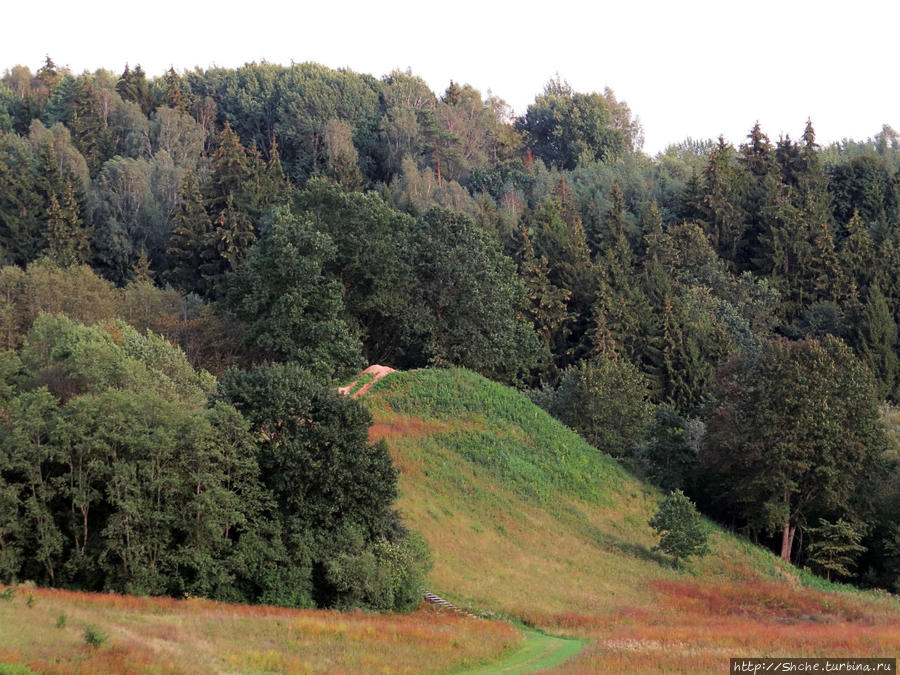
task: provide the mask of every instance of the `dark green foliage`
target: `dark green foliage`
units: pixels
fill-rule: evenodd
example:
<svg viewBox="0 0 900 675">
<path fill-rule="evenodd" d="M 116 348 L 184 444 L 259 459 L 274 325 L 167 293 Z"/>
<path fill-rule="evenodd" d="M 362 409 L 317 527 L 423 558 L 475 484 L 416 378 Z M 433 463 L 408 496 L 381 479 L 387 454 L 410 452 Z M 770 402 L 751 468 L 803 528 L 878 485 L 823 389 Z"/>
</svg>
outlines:
<svg viewBox="0 0 900 675">
<path fill-rule="evenodd" d="M 875 384 L 871 374 L 842 342 L 830 336 L 821 342 L 814 340 L 771 342 L 757 358 L 737 357 L 720 374 L 717 411 L 709 423 L 701 455 L 708 485 L 715 486 L 716 497 L 731 508 L 731 513 L 759 533 L 781 533 L 781 556 L 790 561 L 796 528 L 804 526 L 809 512 L 824 508 L 847 516 L 851 497 L 868 471 L 872 471 L 887 443 L 880 419 Z"/>
<path fill-rule="evenodd" d="M 692 482 L 698 468 L 697 452 L 693 444 L 687 421 L 671 406 L 663 405 L 657 407 L 646 435 L 648 440 L 640 446 L 636 454 L 643 464 L 647 477 L 665 491 L 685 489 Z"/>
<path fill-rule="evenodd" d="M 851 159 L 845 164 L 838 165 L 831 170 L 830 180 L 831 190 L 834 196 L 833 206 L 835 219 L 840 223 L 847 223 L 855 212 L 858 212 L 863 222 L 869 227 L 882 228 L 896 222 L 900 201 L 896 184 L 892 177 L 890 169 L 881 158 L 873 154 L 865 154 Z"/>
<path fill-rule="evenodd" d="M 173 285 L 184 292 L 204 295 L 210 286 L 204 274 L 204 267 L 212 253 L 207 246 L 208 237 L 212 229 L 212 224 L 204 206 L 203 199 L 194 173 L 189 170 L 185 175 L 182 185 L 178 204 L 174 217 L 176 224 L 169 239 L 166 252 L 169 266 L 166 275 Z"/>
<path fill-rule="evenodd" d="M 656 532 L 660 539 L 658 549 L 674 557 L 676 564 L 681 560 L 694 556 L 704 556 L 709 550 L 707 545 L 708 533 L 701 517 L 692 501 L 678 489 L 661 500 L 658 511 L 648 523 Z"/>
<path fill-rule="evenodd" d="M 579 162 L 608 161 L 620 156 L 626 149 L 628 144 L 624 133 L 615 126 L 608 99 L 597 93 L 585 94 L 574 92 L 568 83 L 558 79 L 549 81 L 544 91 L 527 110 L 525 116 L 517 120 L 517 127 L 524 132 L 527 144 L 534 154 L 548 164 L 563 169 L 573 169 Z"/>
<path fill-rule="evenodd" d="M 313 570 L 312 593 L 319 604 L 347 607 L 363 604 L 381 609 L 408 608 L 430 565 L 427 552 L 418 541 L 408 539 L 391 505 L 396 497 L 396 473 L 384 442 L 368 443 L 369 413 L 356 402 L 314 382 L 307 373 L 294 364 L 256 367 L 248 372 L 228 371 L 220 381 L 220 396 L 235 405 L 247 419 L 259 439 L 259 461 L 262 479 L 273 498 L 281 520 L 280 537 L 291 557 L 307 559 Z"/>
<path fill-rule="evenodd" d="M 64 194 L 58 200 L 56 195 L 52 195 L 47 214 L 47 236 L 48 240 L 47 257 L 58 265 L 65 266 L 87 263 L 91 259 L 90 240 L 90 231 L 84 226 L 71 182 L 67 180 Z"/>
<path fill-rule="evenodd" d="M 887 304 L 886 299 L 877 285 L 873 285 L 870 289 L 866 302 L 855 318 L 852 343 L 859 357 L 870 369 L 878 382 L 878 392 L 880 397 L 896 401 L 900 384 L 900 363 L 897 356 L 898 333 L 896 324 Z"/>
<path fill-rule="evenodd" d="M 599 355 L 566 371 L 558 389 L 543 406 L 555 417 L 577 432 L 594 447 L 613 456 L 620 457 L 631 455 L 635 447 L 643 438 L 652 414 L 647 385 L 644 377 L 630 362 L 604 355 Z"/>
<path fill-rule="evenodd" d="M 442 209 L 432 209 L 419 220 L 406 245 L 406 256 L 414 275 L 420 304 L 414 307 L 405 325 L 408 359 L 416 365 L 462 366 L 503 381 L 514 382 L 535 364 L 539 348 L 537 338 L 525 315 L 528 305 L 525 289 L 516 275 L 515 264 L 499 251 L 496 243 L 467 217 Z"/>
<path fill-rule="evenodd" d="M 414 283 L 411 264 L 403 249 L 414 223 L 411 217 L 393 209 L 377 194 L 346 191 L 334 183 L 320 179 L 312 179 L 294 199 L 294 210 L 310 219 L 318 230 L 330 236 L 336 248 L 335 254 L 326 264 L 327 272 L 342 282 L 345 320 L 358 329 L 368 363 L 400 364 L 403 360 L 401 339 L 404 322 L 409 316 L 414 299 Z"/>
<path fill-rule="evenodd" d="M 319 378 L 348 375 L 362 365 L 361 346 L 358 338 L 352 334 L 345 320 L 341 285 L 339 281 L 325 272 L 336 254 L 334 243 L 328 235 L 316 231 L 310 221 L 294 216 L 288 208 L 284 207 L 274 211 L 263 225 L 259 242 L 251 249 L 243 266 L 229 279 L 225 293 L 224 302 L 236 316 L 247 324 L 247 341 L 278 358 L 293 361 L 307 368 Z"/>
<path fill-rule="evenodd" d="M 119 321 L 88 328 L 61 317 L 41 316 L 25 339 L 20 359 L 4 358 L 3 422 L 0 429 L 0 578 L 4 581 L 26 578 L 50 585 L 141 594 L 198 595 L 228 601 L 310 606 L 316 603 L 349 607 L 364 605 L 384 610 L 408 609 L 419 592 L 429 565 L 427 551 L 404 531 L 390 505 L 396 497 L 396 476 L 384 444 L 368 444 L 369 415 L 357 403 L 311 381 L 296 367 L 268 366 L 249 373 L 229 372 L 222 385 L 228 401 L 207 402 L 213 378 L 190 367 L 182 353 L 151 333 L 143 337 Z"/>
</svg>

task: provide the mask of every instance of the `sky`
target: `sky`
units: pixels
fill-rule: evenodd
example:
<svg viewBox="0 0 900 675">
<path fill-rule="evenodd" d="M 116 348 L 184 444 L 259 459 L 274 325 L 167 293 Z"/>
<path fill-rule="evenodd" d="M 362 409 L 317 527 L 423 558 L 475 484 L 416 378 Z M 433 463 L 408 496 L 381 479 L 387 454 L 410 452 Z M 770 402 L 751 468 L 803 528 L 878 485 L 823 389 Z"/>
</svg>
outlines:
<svg viewBox="0 0 900 675">
<path fill-rule="evenodd" d="M 640 119 L 646 135 L 644 150 L 651 155 L 683 140 L 723 137 L 739 145 L 757 120 L 773 142 L 785 134 L 797 139 L 811 117 L 820 143 L 873 137 L 887 123 L 900 131 L 900 89 L 898 85 L 900 4 L 895 0 L 856 0 L 852 3 L 798 0 L 674 0 L 499 2 L 484 0 L 363 2 L 339 0 L 315 2 L 157 0 L 141 4 L 107 0 L 45 0 L 39 5 L 9 2 L 0 12 L 3 26 L 0 42 L 0 72 L 19 63 L 37 70 L 47 54 L 76 73 L 104 68 L 120 74 L 126 62 L 141 65 L 149 75 L 213 66 L 236 67 L 255 60 L 286 64 L 310 61 L 382 77 L 397 68 L 418 74 L 439 94 L 453 80 L 501 97 L 520 115 L 557 73 L 579 92 L 603 91 L 608 86 Z"/>
</svg>

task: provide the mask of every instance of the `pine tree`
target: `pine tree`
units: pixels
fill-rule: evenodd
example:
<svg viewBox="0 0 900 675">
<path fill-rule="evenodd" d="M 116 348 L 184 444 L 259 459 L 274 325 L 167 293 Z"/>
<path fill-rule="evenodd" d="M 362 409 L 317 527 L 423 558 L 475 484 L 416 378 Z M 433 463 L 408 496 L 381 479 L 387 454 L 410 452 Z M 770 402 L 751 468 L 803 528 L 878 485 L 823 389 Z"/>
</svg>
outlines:
<svg viewBox="0 0 900 675">
<path fill-rule="evenodd" d="M 758 270 L 757 262 L 762 256 L 760 252 L 760 239 L 770 233 L 774 224 L 774 216 L 777 206 L 777 198 L 780 193 L 780 174 L 770 141 L 757 122 L 748 136 L 749 142 L 740 147 L 739 160 L 740 166 L 744 169 L 742 197 L 742 204 L 746 225 L 738 261 L 739 269 Z"/>
<path fill-rule="evenodd" d="M 529 313 L 540 342 L 548 354 L 556 354 L 559 348 L 564 347 L 569 329 L 568 323 L 570 319 L 566 304 L 571 295 L 570 291 L 556 287 L 549 279 L 550 269 L 546 257 L 537 258 L 530 236 L 525 228 L 519 228 L 519 247 L 515 255 L 519 271 L 519 276 L 525 284 L 530 302 Z M 551 379 L 555 379 L 557 373 L 551 373 Z"/>
<path fill-rule="evenodd" d="M 67 125 L 71 131 L 73 143 L 85 158 L 91 178 L 96 177 L 105 161 L 112 157 L 113 147 L 112 135 L 102 111 L 94 88 L 89 78 L 83 75 L 73 93 L 71 104 L 71 118 Z"/>
<path fill-rule="evenodd" d="M 209 197 L 209 208 L 212 213 L 219 213 L 224 207 L 229 194 L 238 197 L 238 202 L 241 206 L 245 205 L 242 198 L 247 183 L 252 177 L 248 155 L 238 136 L 226 121 L 224 129 L 221 133 L 219 146 L 212 160 L 212 182 Z"/>
<path fill-rule="evenodd" d="M 876 259 L 873 241 L 861 219 L 858 212 L 854 212 L 846 227 L 846 236 L 843 241 L 839 256 L 842 269 L 848 283 L 854 284 L 856 291 L 864 297 L 871 283 L 876 270 Z"/>
<path fill-rule="evenodd" d="M 48 246 L 48 256 L 60 266 L 67 266 L 87 263 L 91 258 L 90 243 L 90 234 L 80 216 L 78 204 L 75 198 L 74 190 L 70 181 L 66 181 L 66 186 L 61 204 L 55 194 L 51 195 L 47 216 Z"/>
<path fill-rule="evenodd" d="M 206 283 L 213 294 L 217 293 L 226 275 L 237 269 L 256 240 L 252 224 L 247 216 L 235 207 L 233 197 L 229 193 L 225 206 L 220 212 L 211 231 L 206 235 L 204 250 L 205 259 L 200 268 Z"/>
<path fill-rule="evenodd" d="M 900 384 L 900 364 L 896 352 L 898 337 L 898 329 L 886 300 L 876 283 L 870 287 L 867 299 L 856 320 L 853 341 L 855 349 L 861 360 L 867 364 L 878 381 L 880 397 L 897 401 Z"/>
<path fill-rule="evenodd" d="M 186 293 L 195 292 L 203 296 L 208 290 L 201 268 L 205 261 L 204 250 L 207 245 L 207 239 L 212 229 L 212 225 L 204 206 L 203 199 L 194 173 L 189 169 L 186 173 L 182 184 L 178 206 L 173 218 L 177 224 L 170 235 L 167 248 L 168 266 L 166 277 L 175 287 Z"/>
<path fill-rule="evenodd" d="M 732 163 L 733 149 L 720 136 L 718 144 L 711 152 L 701 180 L 701 199 L 697 205 L 696 212 L 713 247 L 722 258 L 733 262 L 737 260 L 738 248 L 745 231 L 745 215 L 741 207 L 738 173 Z"/>
<path fill-rule="evenodd" d="M 47 244 L 43 233 L 45 218 L 44 198 L 38 189 L 36 176 L 34 175 L 30 153 L 23 153 L 4 137 L 0 137 L 0 246 L 2 250 L 4 262 L 10 262 L 23 266 L 37 257 Z"/>
</svg>

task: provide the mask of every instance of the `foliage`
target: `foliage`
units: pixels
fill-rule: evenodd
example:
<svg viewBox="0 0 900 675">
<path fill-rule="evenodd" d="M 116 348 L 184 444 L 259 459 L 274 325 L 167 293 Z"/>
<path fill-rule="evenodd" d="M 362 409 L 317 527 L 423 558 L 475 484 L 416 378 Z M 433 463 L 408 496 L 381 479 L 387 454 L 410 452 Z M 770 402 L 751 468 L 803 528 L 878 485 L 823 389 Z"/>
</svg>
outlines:
<svg viewBox="0 0 900 675">
<path fill-rule="evenodd" d="M 598 449 L 616 457 L 630 456 L 638 443 L 642 441 L 652 415 L 652 407 L 649 401 L 649 392 L 644 377 L 630 362 L 603 355 L 599 355 L 588 361 L 584 361 L 564 373 L 559 387 L 546 406 L 548 411 Z"/>
<path fill-rule="evenodd" d="M 83 633 L 84 640 L 87 645 L 93 648 L 97 648 L 103 645 L 108 640 L 108 634 L 102 631 L 94 625 L 89 624 L 85 626 Z"/>
<path fill-rule="evenodd" d="M 701 517 L 693 503 L 682 491 L 676 490 L 661 500 L 658 510 L 649 523 L 660 538 L 658 548 L 675 558 L 676 563 L 680 560 L 695 556 L 702 556 L 708 553 L 707 539 L 708 535 Z"/>
<path fill-rule="evenodd" d="M 309 221 L 296 216 L 287 208 L 279 208 L 264 223 L 259 242 L 250 251 L 244 264 L 228 281 L 224 301 L 226 306 L 247 325 L 247 341 L 278 358 L 293 361 L 307 368 L 318 377 L 327 378 L 349 374 L 361 365 L 361 345 L 343 318 L 342 284 L 325 272 L 336 254 L 334 243 L 328 235 L 317 231 Z"/>
<path fill-rule="evenodd" d="M 718 389 L 719 406 L 708 427 L 702 454 L 708 484 L 717 486 L 716 496 L 734 509 L 733 513 L 757 531 L 782 533 L 782 558 L 790 560 L 796 528 L 804 526 L 809 513 L 817 509 L 834 509 L 847 516 L 850 496 L 879 459 L 887 443 L 878 410 L 875 387 L 871 374 L 837 338 L 829 337 L 824 340 L 771 341 L 757 359 L 735 358 L 722 372 Z"/>
<path fill-rule="evenodd" d="M 807 550 L 807 561 L 816 570 L 825 573 L 826 577 L 830 582 L 832 576 L 846 578 L 851 576 L 851 569 L 854 565 L 856 557 L 861 553 L 865 551 L 865 547 L 860 545 L 863 534 L 849 522 L 839 518 L 834 524 L 820 518 L 817 527 L 809 528 L 809 532 L 813 539 Z"/>
<path fill-rule="evenodd" d="M 539 347 L 533 328 L 523 315 L 527 307 L 525 289 L 516 276 L 514 263 L 499 251 L 495 243 L 467 217 L 444 210 L 433 209 L 420 218 L 409 239 L 406 250 L 415 280 L 420 303 L 413 307 L 404 327 L 408 364 L 413 365 L 463 366 L 503 381 L 514 382 L 535 363 Z"/>
</svg>

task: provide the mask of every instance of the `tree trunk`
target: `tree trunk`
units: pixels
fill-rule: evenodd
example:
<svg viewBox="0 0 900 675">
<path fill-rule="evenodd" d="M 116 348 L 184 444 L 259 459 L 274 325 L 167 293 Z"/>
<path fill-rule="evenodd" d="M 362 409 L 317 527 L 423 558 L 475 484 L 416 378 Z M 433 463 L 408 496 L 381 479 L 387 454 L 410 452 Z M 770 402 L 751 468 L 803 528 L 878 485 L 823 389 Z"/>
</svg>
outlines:
<svg viewBox="0 0 900 675">
<path fill-rule="evenodd" d="M 787 562 L 791 562 L 791 554 L 793 542 L 796 531 L 796 526 L 791 526 L 789 516 L 785 521 L 783 531 L 781 554 L 781 558 Z"/>
</svg>

